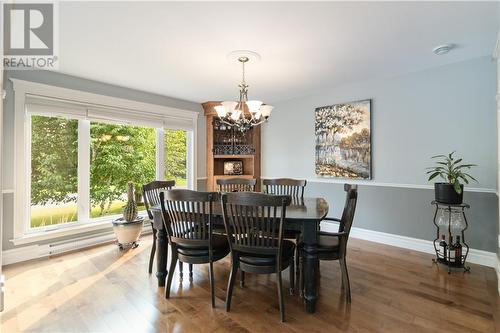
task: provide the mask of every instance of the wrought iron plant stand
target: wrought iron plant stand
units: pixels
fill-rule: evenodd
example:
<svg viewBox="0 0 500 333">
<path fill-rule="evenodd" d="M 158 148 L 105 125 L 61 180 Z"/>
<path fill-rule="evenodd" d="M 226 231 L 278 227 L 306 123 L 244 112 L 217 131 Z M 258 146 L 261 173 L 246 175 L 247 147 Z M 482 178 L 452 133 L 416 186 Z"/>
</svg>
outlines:
<svg viewBox="0 0 500 333">
<path fill-rule="evenodd" d="M 436 254 L 436 258 L 432 259 L 434 263 L 446 265 L 450 275 L 452 268 L 461 268 L 466 272 L 470 272 L 470 267 L 466 265 L 466 261 L 469 251 L 469 247 L 465 240 L 464 232 L 468 228 L 468 224 L 465 211 L 471 207 L 466 203 L 458 204 L 448 204 L 432 201 L 432 205 L 436 207 L 434 215 L 433 222 L 436 227 L 436 238 L 433 243 Z M 440 240 L 440 227 L 444 232 Z M 453 243 L 453 236 L 455 235 L 456 243 Z"/>
</svg>

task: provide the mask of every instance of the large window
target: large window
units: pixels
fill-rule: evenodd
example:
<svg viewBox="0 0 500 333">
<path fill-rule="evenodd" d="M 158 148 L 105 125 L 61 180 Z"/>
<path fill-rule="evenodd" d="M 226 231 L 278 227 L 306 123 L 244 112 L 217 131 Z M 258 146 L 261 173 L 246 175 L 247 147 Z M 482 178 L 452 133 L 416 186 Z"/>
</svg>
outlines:
<svg viewBox="0 0 500 333">
<path fill-rule="evenodd" d="M 115 121 L 98 121 L 46 115 L 30 114 L 31 183 L 29 229 L 64 226 L 70 222 L 75 223 L 99 221 L 105 218 L 109 219 L 120 215 L 127 199 L 127 182 L 133 182 L 135 186 L 135 197 L 140 212 L 145 209 L 142 196 L 142 185 L 157 178 L 174 179 L 178 187 L 188 187 L 188 143 L 189 131 L 166 129 L 127 123 L 121 124 Z"/>
<path fill-rule="evenodd" d="M 119 98 L 15 79 L 11 79 L 16 98 L 14 100 L 14 172 L 12 181 L 14 199 L 12 244 L 20 245 L 93 231 L 109 229 L 111 220 L 121 215 L 125 199 L 126 183 L 131 180 L 139 191 L 143 183 L 155 180 L 175 179 L 179 187 L 196 189 L 196 137 L 198 112 Z M 142 193 L 136 191 L 139 209 L 143 209 Z"/>
<path fill-rule="evenodd" d="M 31 214 L 30 227 L 38 227 L 77 221 L 77 191 L 78 143 L 78 121 L 55 117 L 31 116 Z"/>
<path fill-rule="evenodd" d="M 127 184 L 130 180 L 135 186 L 136 201 L 140 210 L 144 209 L 141 193 L 142 185 L 155 179 L 156 167 L 156 131 L 152 128 L 96 122 L 90 122 L 91 149 L 90 160 L 90 184 L 91 218 L 119 214 L 126 203 L 127 193 Z"/>
</svg>

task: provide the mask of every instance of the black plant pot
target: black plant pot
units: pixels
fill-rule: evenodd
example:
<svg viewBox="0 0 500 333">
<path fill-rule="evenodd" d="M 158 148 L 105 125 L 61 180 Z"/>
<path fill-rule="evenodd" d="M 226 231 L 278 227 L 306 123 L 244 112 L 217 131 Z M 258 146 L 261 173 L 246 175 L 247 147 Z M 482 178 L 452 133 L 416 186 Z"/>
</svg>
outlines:
<svg viewBox="0 0 500 333">
<path fill-rule="evenodd" d="M 459 194 L 456 192 L 452 184 L 446 183 L 435 183 L 435 201 L 446 204 L 461 204 L 463 201 L 463 185 L 460 185 L 461 189 L 461 193 Z"/>
</svg>

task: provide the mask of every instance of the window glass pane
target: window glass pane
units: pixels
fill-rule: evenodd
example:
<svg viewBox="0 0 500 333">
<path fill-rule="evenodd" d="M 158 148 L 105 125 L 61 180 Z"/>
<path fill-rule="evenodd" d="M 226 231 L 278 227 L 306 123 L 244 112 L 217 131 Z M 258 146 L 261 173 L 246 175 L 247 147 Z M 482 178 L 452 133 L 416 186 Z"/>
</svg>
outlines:
<svg viewBox="0 0 500 333">
<path fill-rule="evenodd" d="M 126 125 L 120 125 L 97 122 L 90 122 L 91 144 L 90 169 L 90 193 L 91 209 L 90 214 L 91 218 L 121 214 L 127 199 L 127 184 L 130 180 L 134 183 L 136 191 L 136 200 L 139 210 L 145 210 L 141 192 L 142 185 L 155 179 L 156 159 L 156 130 L 152 128 Z"/>
<path fill-rule="evenodd" d="M 187 174 L 186 170 L 187 164 L 187 132 L 184 130 L 177 130 L 165 129 L 164 141 L 165 171 L 165 180 L 176 180 L 176 187 L 187 188 Z"/>
<path fill-rule="evenodd" d="M 31 189 L 30 226 L 33 228 L 70 222 L 77 220 L 77 176 L 78 154 L 78 120 L 71 120 L 57 117 L 31 116 Z"/>
</svg>

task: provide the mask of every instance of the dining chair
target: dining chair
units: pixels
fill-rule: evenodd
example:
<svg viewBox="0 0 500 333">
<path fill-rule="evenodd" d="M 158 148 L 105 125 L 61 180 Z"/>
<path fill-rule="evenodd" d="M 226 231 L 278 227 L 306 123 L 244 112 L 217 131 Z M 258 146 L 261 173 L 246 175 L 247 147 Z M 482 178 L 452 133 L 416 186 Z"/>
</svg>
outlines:
<svg viewBox="0 0 500 333">
<path fill-rule="evenodd" d="M 256 184 L 256 179 L 229 178 L 225 179 L 217 179 L 216 183 L 217 183 L 219 193 L 220 192 L 236 192 L 247 191 L 254 192 Z M 225 227 L 219 228 L 221 227 L 216 227 L 215 230 L 216 233 L 225 233 Z M 243 288 L 244 285 L 245 275 L 242 271 L 241 276 L 241 280 L 240 284 Z"/>
<path fill-rule="evenodd" d="M 256 184 L 256 179 L 234 178 L 229 178 L 225 179 L 216 179 L 216 183 L 218 186 L 218 192 L 236 192 L 247 191 L 254 192 Z"/>
<path fill-rule="evenodd" d="M 264 179 L 263 184 L 265 188 L 265 192 L 269 194 L 282 195 L 287 195 L 291 196 L 291 205 L 299 205 L 303 204 L 304 193 L 307 182 L 306 180 L 286 178 L 279 178 L 277 179 Z M 301 235 L 300 231 L 288 230 L 284 230 L 284 239 L 293 239 L 297 245 L 299 244 Z M 295 258 L 295 266 L 298 267 L 299 265 L 299 258 L 298 247 L 296 247 Z M 244 284 L 244 274 L 242 277 L 242 284 Z M 294 292 L 293 290 L 290 290 L 290 294 Z"/>
<path fill-rule="evenodd" d="M 286 178 L 279 178 L 277 179 L 264 179 L 263 184 L 265 187 L 265 192 L 269 194 L 282 195 L 287 195 L 291 196 L 293 202 L 304 198 L 304 191 L 307 181 L 305 180 Z"/>
<path fill-rule="evenodd" d="M 344 184 L 344 189 L 346 192 L 346 199 L 341 219 L 333 218 L 326 218 L 323 220 L 339 222 L 339 228 L 337 233 L 318 231 L 318 254 L 319 260 L 338 260 L 340 264 L 342 275 L 342 287 L 345 291 L 346 299 L 346 303 L 351 303 L 351 299 L 350 284 L 346 260 L 346 256 L 347 244 L 350 232 L 353 223 L 357 202 L 358 193 L 357 190 L 357 185 Z M 304 287 L 303 266 L 301 263 L 299 270 L 300 271 L 299 284 L 302 293 Z M 303 255 L 303 245 L 299 243 L 299 251 L 302 258 Z"/>
<path fill-rule="evenodd" d="M 142 191 L 145 205 L 150 222 L 151 220 L 151 225 L 153 233 L 153 242 L 150 255 L 148 272 L 151 274 L 155 255 L 156 251 L 157 237 L 157 232 L 153 225 L 153 215 L 150 209 L 152 207 L 160 204 L 160 198 L 159 194 L 161 190 L 167 190 L 172 189 L 175 185 L 175 180 L 169 180 L 167 181 L 153 181 L 149 183 L 142 186 Z"/>
<path fill-rule="evenodd" d="M 213 262 L 217 261 L 225 257 L 229 252 L 229 247 L 227 237 L 223 235 L 212 234 L 212 221 L 213 207 L 214 203 L 219 203 L 219 197 L 218 193 L 208 192 L 200 192 L 182 189 L 176 189 L 174 190 L 164 191 L 160 192 L 161 211 L 164 217 L 164 223 L 171 249 L 171 259 L 170 268 L 168 272 L 166 290 L 165 292 L 166 298 L 170 298 L 170 292 L 173 275 L 178 260 L 180 271 L 184 262 L 190 264 L 190 276 L 192 279 L 192 264 L 209 264 L 209 277 L 211 292 L 211 301 L 212 307 L 215 307 L 214 281 Z"/>
<path fill-rule="evenodd" d="M 236 193 L 222 193 L 222 200 L 223 218 L 231 253 L 231 268 L 226 297 L 226 311 L 230 312 L 232 294 L 237 271 L 248 272 L 258 274 L 277 273 L 277 283 L 281 321 L 284 321 L 284 298 L 282 284 L 282 271 L 290 266 L 290 284 L 292 289 L 294 285 L 294 268 L 293 255 L 295 246 L 293 242 L 283 239 L 284 222 L 286 215 L 286 208 L 290 203 L 290 196 L 279 196 L 250 192 L 240 192 Z"/>
</svg>

